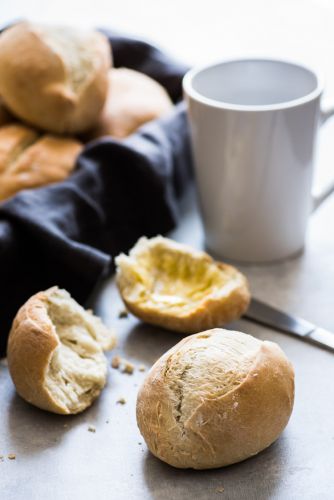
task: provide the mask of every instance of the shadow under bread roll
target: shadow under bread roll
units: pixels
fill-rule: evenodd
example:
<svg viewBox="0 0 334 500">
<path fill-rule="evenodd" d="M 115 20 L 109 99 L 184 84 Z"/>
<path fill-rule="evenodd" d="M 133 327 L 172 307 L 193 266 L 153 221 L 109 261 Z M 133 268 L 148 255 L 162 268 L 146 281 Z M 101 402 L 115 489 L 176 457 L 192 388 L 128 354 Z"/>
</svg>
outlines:
<svg viewBox="0 0 334 500">
<path fill-rule="evenodd" d="M 0 127 L 4 125 L 8 124 L 15 121 L 15 118 L 9 111 L 6 107 L 2 98 L 0 96 Z"/>
</svg>

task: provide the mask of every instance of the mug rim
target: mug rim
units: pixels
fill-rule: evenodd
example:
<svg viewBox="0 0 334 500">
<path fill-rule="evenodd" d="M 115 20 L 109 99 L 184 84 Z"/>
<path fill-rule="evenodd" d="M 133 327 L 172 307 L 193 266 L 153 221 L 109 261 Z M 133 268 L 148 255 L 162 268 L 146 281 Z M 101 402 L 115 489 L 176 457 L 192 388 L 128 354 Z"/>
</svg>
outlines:
<svg viewBox="0 0 334 500">
<path fill-rule="evenodd" d="M 184 93 L 194 100 L 210 107 L 235 111 L 267 111 L 282 110 L 299 106 L 312 101 L 317 98 L 323 93 L 324 87 L 324 80 L 321 73 L 308 65 L 294 61 L 290 59 L 271 58 L 263 57 L 248 57 L 244 58 L 233 58 L 221 60 L 210 64 L 196 66 L 188 71 L 183 78 L 182 84 Z M 250 62 L 267 62 L 291 65 L 307 71 L 313 74 L 316 80 L 316 86 L 314 90 L 303 96 L 294 99 L 272 104 L 249 105 L 245 104 L 230 103 L 208 97 L 195 90 L 193 86 L 193 81 L 196 76 L 206 70 L 226 64 L 235 63 Z"/>
</svg>

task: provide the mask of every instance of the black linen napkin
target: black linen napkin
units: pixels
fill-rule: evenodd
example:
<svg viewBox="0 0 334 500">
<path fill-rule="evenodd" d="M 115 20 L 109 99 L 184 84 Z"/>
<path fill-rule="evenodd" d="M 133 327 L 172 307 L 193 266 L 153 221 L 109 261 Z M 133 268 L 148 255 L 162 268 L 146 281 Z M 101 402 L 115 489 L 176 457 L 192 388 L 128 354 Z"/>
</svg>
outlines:
<svg viewBox="0 0 334 500">
<path fill-rule="evenodd" d="M 191 176 L 191 159 L 184 105 L 181 101 L 171 114 L 162 119 L 147 124 L 122 142 L 108 138 L 99 139 L 88 144 L 78 158 L 77 167 L 73 175 L 63 182 L 37 189 L 23 191 L 0 206 L 0 356 L 5 354 L 7 339 L 11 323 L 18 309 L 30 295 L 54 285 L 66 288 L 79 302 L 84 303 L 99 280 L 112 269 L 112 257 L 130 248 L 141 235 L 151 236 L 169 231 L 176 225 L 178 217 L 178 199 L 186 187 Z M 174 62 L 159 50 L 145 42 L 103 30 L 109 39 L 113 50 L 114 63 L 116 67 L 125 66 L 142 72 L 161 82 L 175 103 L 182 99 L 182 78 L 187 68 Z"/>
</svg>

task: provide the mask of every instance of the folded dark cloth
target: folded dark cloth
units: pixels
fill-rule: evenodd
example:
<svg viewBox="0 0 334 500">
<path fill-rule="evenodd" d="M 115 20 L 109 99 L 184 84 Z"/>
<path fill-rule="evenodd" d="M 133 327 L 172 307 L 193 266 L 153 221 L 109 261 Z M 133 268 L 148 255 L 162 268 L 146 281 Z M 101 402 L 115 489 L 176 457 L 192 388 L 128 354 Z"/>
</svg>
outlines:
<svg viewBox="0 0 334 500">
<path fill-rule="evenodd" d="M 108 138 L 99 139 L 87 145 L 77 162 L 77 168 L 72 176 L 62 183 L 21 192 L 0 206 L 0 355 L 4 355 L 10 326 L 17 309 L 33 293 L 54 285 L 66 288 L 79 302 L 85 302 L 100 279 L 112 270 L 112 257 L 129 249 L 141 235 L 151 236 L 169 231 L 176 225 L 178 217 L 178 199 L 188 184 L 191 177 L 191 159 L 184 105 L 181 101 L 169 116 L 149 123 L 122 142 Z M 115 67 L 123 66 L 140 71 L 154 78 L 164 86 L 175 103 L 182 99 L 181 83 L 183 75 L 187 68 L 174 62 L 156 48 L 142 41 L 122 36 L 103 30 L 112 44 Z"/>
</svg>

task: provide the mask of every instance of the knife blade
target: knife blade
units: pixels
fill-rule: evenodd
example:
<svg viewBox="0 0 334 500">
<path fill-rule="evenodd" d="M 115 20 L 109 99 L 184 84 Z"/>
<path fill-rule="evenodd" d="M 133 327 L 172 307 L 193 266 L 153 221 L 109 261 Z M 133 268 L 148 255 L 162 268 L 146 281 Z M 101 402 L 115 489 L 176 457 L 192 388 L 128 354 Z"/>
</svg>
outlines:
<svg viewBox="0 0 334 500">
<path fill-rule="evenodd" d="M 246 318 L 254 322 L 259 323 L 272 328 L 297 337 L 304 341 L 334 352 L 334 333 L 319 327 L 303 319 L 283 312 L 263 302 L 253 298 L 247 311 L 244 316 Z"/>
</svg>

